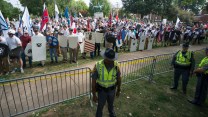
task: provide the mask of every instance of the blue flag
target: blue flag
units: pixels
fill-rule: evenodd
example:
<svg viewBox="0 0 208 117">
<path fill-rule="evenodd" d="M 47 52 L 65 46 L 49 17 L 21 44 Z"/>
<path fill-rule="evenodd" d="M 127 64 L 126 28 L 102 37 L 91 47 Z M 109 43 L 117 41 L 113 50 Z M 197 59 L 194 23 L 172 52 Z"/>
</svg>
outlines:
<svg viewBox="0 0 208 117">
<path fill-rule="evenodd" d="M 0 29 L 3 30 L 8 30 L 8 28 L 9 30 L 8 25 L 5 19 L 4 18 L 2 13 L 1 12 L 0 10 Z"/>
<path fill-rule="evenodd" d="M 69 14 L 68 7 L 66 7 L 64 14 L 64 15 L 68 20 L 69 18 Z"/>
</svg>

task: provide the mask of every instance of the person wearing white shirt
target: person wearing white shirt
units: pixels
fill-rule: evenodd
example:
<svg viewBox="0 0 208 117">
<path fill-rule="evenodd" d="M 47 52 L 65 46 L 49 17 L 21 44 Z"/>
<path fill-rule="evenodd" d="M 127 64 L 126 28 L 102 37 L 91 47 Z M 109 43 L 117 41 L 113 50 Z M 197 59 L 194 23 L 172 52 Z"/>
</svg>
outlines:
<svg viewBox="0 0 208 117">
<path fill-rule="evenodd" d="M 22 44 L 19 38 L 15 36 L 15 30 L 11 29 L 8 31 L 9 38 L 8 36 L 6 39 L 7 43 L 10 50 L 12 51 L 12 50 L 17 48 L 21 46 L 22 46 Z M 18 61 L 20 66 L 19 66 L 21 73 L 24 73 L 23 67 L 23 63 L 21 57 L 21 51 L 20 51 L 18 56 L 10 56 L 11 60 L 12 58 L 13 64 L 17 63 L 15 61 L 17 60 Z M 15 69 L 11 72 L 13 73 L 17 70 Z"/>
<path fill-rule="evenodd" d="M 128 52 L 130 49 L 132 39 L 136 39 L 136 36 L 134 32 L 134 28 L 131 26 L 129 27 L 128 38 Z"/>
<path fill-rule="evenodd" d="M 9 71 L 9 64 L 8 55 L 4 57 L 0 57 L 0 74 L 7 75 L 8 75 Z M 2 33 L 1 31 L 0 34 L 0 44 L 7 45 L 7 43 L 6 39 L 2 36 L 1 37 Z M 8 46 L 3 47 L 3 49 L 5 50 L 0 50 L 0 54 L 3 54 L 3 51 L 6 52 L 4 51 L 9 51 L 9 50 Z"/>
<path fill-rule="evenodd" d="M 80 47 L 81 44 L 84 43 L 84 34 L 82 33 L 80 28 L 77 28 L 78 44 L 77 53 L 77 57 L 78 59 L 78 55 Z M 82 57 L 85 59 L 84 53 L 82 53 Z"/>
</svg>

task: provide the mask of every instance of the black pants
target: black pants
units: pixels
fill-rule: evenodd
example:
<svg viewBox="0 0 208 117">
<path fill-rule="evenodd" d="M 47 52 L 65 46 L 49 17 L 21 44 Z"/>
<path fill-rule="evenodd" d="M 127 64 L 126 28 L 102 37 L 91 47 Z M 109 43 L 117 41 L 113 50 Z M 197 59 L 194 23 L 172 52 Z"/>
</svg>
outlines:
<svg viewBox="0 0 208 117">
<path fill-rule="evenodd" d="M 115 89 L 113 90 L 106 91 L 102 90 L 99 90 L 98 93 L 98 104 L 97 108 L 96 117 L 102 117 L 103 113 L 103 108 L 107 100 L 108 106 L 109 116 L 112 117 L 116 117 L 114 110 L 114 106 L 113 106 L 115 95 Z"/>
<path fill-rule="evenodd" d="M 116 42 L 114 42 L 113 45 L 113 50 L 116 52 L 118 52 L 118 47 L 116 46 Z"/>
<path fill-rule="evenodd" d="M 208 81 L 208 75 L 198 74 L 197 75 L 197 83 L 196 87 L 195 96 L 193 102 L 198 103 L 196 104 L 201 104 L 205 102 L 207 95 Z"/>
<path fill-rule="evenodd" d="M 96 56 L 96 51 L 98 56 L 100 55 L 100 43 L 95 43 L 95 47 L 94 56 Z"/>
<path fill-rule="evenodd" d="M 189 69 L 185 69 L 175 68 L 174 73 L 174 83 L 173 87 L 177 88 L 178 86 L 178 82 L 181 75 L 182 75 L 182 85 L 183 93 L 186 93 L 186 88 L 189 80 L 190 70 Z"/>
</svg>

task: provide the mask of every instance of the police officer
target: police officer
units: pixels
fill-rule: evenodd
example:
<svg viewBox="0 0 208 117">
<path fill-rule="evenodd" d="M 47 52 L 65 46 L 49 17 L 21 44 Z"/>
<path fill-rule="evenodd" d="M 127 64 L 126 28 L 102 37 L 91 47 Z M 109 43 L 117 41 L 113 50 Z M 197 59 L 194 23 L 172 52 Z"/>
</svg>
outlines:
<svg viewBox="0 0 208 117">
<path fill-rule="evenodd" d="M 96 117 L 102 117 L 103 109 L 104 106 L 106 101 L 108 102 L 108 108 L 110 117 L 115 117 L 114 107 L 113 106 L 115 94 L 118 98 L 120 92 L 121 78 L 121 74 L 118 66 L 118 62 L 114 61 L 118 58 L 118 54 L 113 51 L 113 49 L 108 48 L 104 51 L 106 52 L 101 52 L 101 55 L 104 59 L 96 63 L 92 77 L 92 85 L 93 101 L 96 102 L 98 101 L 97 111 L 96 113 Z M 98 93 L 98 97 L 97 98 L 96 92 Z M 117 92 L 116 90 L 117 87 Z"/>
<path fill-rule="evenodd" d="M 196 105 L 200 105 L 204 103 L 206 99 L 207 94 L 208 82 L 208 48 L 206 48 L 206 57 L 200 61 L 202 62 L 200 63 L 198 68 L 195 71 L 194 69 L 194 73 L 196 73 L 197 79 L 197 83 L 196 87 L 195 96 L 193 100 L 187 100 L 191 103 Z"/>
<path fill-rule="evenodd" d="M 173 89 L 177 89 L 178 85 L 178 82 L 181 75 L 182 75 L 182 85 L 183 93 L 186 94 L 186 89 L 189 79 L 190 74 L 192 75 L 194 69 L 195 63 L 194 57 L 193 56 L 193 52 L 189 51 L 188 52 L 189 45 L 188 43 L 184 43 L 182 48 L 183 48 L 181 52 L 181 50 L 177 52 L 174 56 L 172 62 L 173 67 L 174 65 L 174 83 L 173 87 L 170 88 Z"/>
</svg>

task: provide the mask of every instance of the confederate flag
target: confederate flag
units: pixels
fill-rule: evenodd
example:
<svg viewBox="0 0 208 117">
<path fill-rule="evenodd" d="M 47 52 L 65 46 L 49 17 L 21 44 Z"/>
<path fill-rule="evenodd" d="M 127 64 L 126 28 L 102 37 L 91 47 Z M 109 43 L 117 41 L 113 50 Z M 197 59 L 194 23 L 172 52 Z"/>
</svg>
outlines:
<svg viewBox="0 0 208 117">
<path fill-rule="evenodd" d="M 49 20 L 48 10 L 46 8 L 43 12 L 41 26 L 40 31 L 42 31 L 42 30 L 45 25 Z"/>
</svg>

